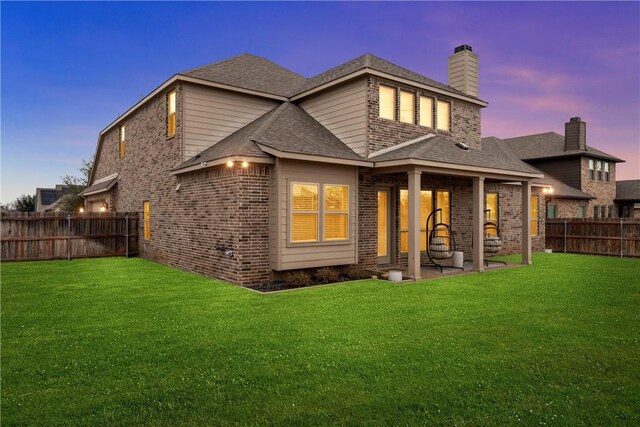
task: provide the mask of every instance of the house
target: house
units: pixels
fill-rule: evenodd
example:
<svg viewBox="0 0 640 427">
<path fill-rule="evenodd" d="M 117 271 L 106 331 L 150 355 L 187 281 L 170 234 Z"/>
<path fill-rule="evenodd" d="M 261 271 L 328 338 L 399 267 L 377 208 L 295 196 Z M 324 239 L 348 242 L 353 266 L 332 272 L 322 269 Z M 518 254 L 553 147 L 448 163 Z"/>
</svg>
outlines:
<svg viewBox="0 0 640 427">
<path fill-rule="evenodd" d="M 462 251 L 477 272 L 484 270 L 484 226 L 487 218 L 499 224 L 504 253 L 522 252 L 524 264 L 531 263 L 531 251 L 544 249 L 544 189 L 549 185 L 534 182 L 544 175 L 495 141 L 481 142 L 481 111 L 488 103 L 478 98 L 478 57 L 468 45 L 462 45 L 449 58 L 449 82 L 448 86 L 369 54 L 364 55 L 308 79 L 263 58 L 246 54 L 174 75 L 100 132 L 89 186 L 85 191 L 87 210 L 140 211 L 140 255 L 151 260 L 244 285 L 262 283 L 289 271 L 329 266 L 374 270 L 394 265 L 403 266 L 412 278 L 421 278 L 421 263 L 427 262 L 427 238 L 436 222 L 444 225 L 448 249 Z M 436 211 L 429 225 L 427 217 Z"/>
<path fill-rule="evenodd" d="M 587 124 L 579 117 L 573 117 L 565 125 L 565 136 L 552 132 L 502 139 L 502 143 L 515 153 L 517 157 L 544 173 L 545 178 L 539 181 L 550 185 L 554 192 L 546 194 L 546 208 L 547 218 L 608 218 L 617 217 L 614 200 L 616 196 L 616 181 L 615 176 L 616 164 L 625 161 L 587 145 Z"/>
<path fill-rule="evenodd" d="M 618 214 L 620 218 L 640 218 L 640 179 L 634 180 L 616 181 L 616 193 L 615 202 L 618 206 Z"/>
<path fill-rule="evenodd" d="M 67 185 L 57 184 L 55 188 L 36 188 L 36 212 L 51 212 L 60 210 L 59 205 L 64 195 L 71 192 L 71 188 Z"/>
</svg>

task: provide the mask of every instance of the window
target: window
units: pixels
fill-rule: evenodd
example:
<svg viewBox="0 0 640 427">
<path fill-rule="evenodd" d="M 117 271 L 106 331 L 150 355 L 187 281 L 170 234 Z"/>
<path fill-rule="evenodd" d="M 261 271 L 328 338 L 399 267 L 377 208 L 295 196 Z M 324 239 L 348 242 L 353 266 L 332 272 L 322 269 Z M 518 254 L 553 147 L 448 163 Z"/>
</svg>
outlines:
<svg viewBox="0 0 640 427">
<path fill-rule="evenodd" d="M 324 240 L 330 241 L 343 240 L 348 240 L 348 235 L 349 187 L 345 185 L 324 185 Z"/>
<path fill-rule="evenodd" d="M 404 91 L 400 91 L 400 121 L 406 123 L 415 123 L 415 114 L 414 110 L 415 104 L 415 98 L 413 93 L 408 92 Z"/>
<path fill-rule="evenodd" d="M 169 138 L 175 136 L 176 126 L 176 91 L 174 90 L 168 94 L 167 101 L 168 102 L 167 109 L 167 134 Z"/>
<path fill-rule="evenodd" d="M 427 250 L 427 227 L 432 227 L 437 223 L 441 222 L 446 224 L 450 224 L 450 192 L 446 191 L 438 191 L 422 190 L 420 197 L 420 250 L 423 251 Z M 408 190 L 403 190 L 400 190 L 400 252 L 408 253 L 408 231 L 409 227 L 408 214 Z M 440 214 L 432 220 L 436 223 L 427 225 L 427 218 L 434 209 L 442 209 L 441 216 Z"/>
<path fill-rule="evenodd" d="M 597 179 L 598 181 L 602 181 L 602 162 L 603 161 L 599 160 L 597 162 Z"/>
<path fill-rule="evenodd" d="M 143 204 L 144 228 L 144 239 L 146 240 L 150 240 L 150 206 L 149 201 L 145 201 Z"/>
<path fill-rule="evenodd" d="M 120 125 L 119 142 L 119 155 L 120 159 L 124 158 L 125 154 L 125 127 L 123 124 L 121 127 Z"/>
<path fill-rule="evenodd" d="M 594 219 L 598 219 L 599 209 L 599 207 L 598 206 L 594 206 Z"/>
<path fill-rule="evenodd" d="M 585 218 L 586 216 L 586 207 L 584 206 L 579 206 L 578 209 L 578 218 Z"/>
<path fill-rule="evenodd" d="M 408 252 L 408 227 L 409 222 L 408 217 L 408 190 L 400 190 L 400 252 Z M 426 245 L 427 227 L 426 223 L 428 215 L 430 214 L 433 207 L 431 191 L 421 191 L 420 210 L 420 223 L 421 227 L 420 238 L 420 250 L 423 251 L 427 250 Z"/>
<path fill-rule="evenodd" d="M 382 84 L 379 88 L 379 117 L 384 119 L 395 120 L 395 110 L 396 106 L 395 93 L 395 89 L 390 87 L 382 86 Z"/>
<path fill-rule="evenodd" d="M 450 127 L 450 103 L 442 101 L 437 101 L 437 129 L 447 131 L 449 131 Z"/>
<path fill-rule="evenodd" d="M 553 203 L 548 203 L 547 208 L 547 218 L 553 219 L 557 218 L 557 204 Z"/>
<path fill-rule="evenodd" d="M 589 180 L 593 181 L 594 179 L 594 161 L 593 159 L 589 159 L 588 161 L 589 173 Z"/>
<path fill-rule="evenodd" d="M 419 124 L 422 126 L 433 128 L 433 99 L 428 97 L 420 96 L 419 101 L 420 102 L 419 109 Z"/>
<path fill-rule="evenodd" d="M 599 216 L 603 219 L 607 218 L 606 217 L 606 206 L 602 205 L 601 208 L 601 216 Z"/>
<path fill-rule="evenodd" d="M 538 234 L 538 196 L 536 195 L 532 195 L 531 198 L 531 236 L 537 236 Z"/>
<path fill-rule="evenodd" d="M 610 163 L 608 162 L 604 162 L 604 170 L 605 180 L 606 182 L 610 182 Z"/>
<path fill-rule="evenodd" d="M 318 196 L 319 184 L 314 184 L 292 183 L 291 212 L 292 210 L 291 231 L 291 242 L 318 242 L 318 219 L 319 215 L 318 208 Z"/>
<path fill-rule="evenodd" d="M 612 218 L 612 206 L 610 205 L 609 204 L 608 209 L 607 218 Z"/>
</svg>

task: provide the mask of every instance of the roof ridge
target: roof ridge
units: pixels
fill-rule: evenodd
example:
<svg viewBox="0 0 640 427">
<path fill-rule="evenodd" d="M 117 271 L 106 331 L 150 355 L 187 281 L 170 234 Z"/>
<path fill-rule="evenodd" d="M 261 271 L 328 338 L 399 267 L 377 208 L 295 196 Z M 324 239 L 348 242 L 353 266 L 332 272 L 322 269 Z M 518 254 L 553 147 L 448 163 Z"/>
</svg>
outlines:
<svg viewBox="0 0 640 427">
<path fill-rule="evenodd" d="M 255 56 L 248 53 L 243 53 L 234 56 L 207 64 L 191 69 L 182 72 L 176 73 L 179 74 L 185 74 L 193 72 L 212 66 L 217 65 L 245 56 Z"/>
<path fill-rule="evenodd" d="M 552 134 L 554 134 L 563 138 L 564 138 L 564 136 L 554 131 L 546 131 L 548 132 L 543 132 L 530 134 L 513 137 L 507 138 L 503 138 L 500 140 L 504 141 L 508 141 L 521 138 L 525 138 L 537 136 Z"/>
<path fill-rule="evenodd" d="M 406 147 L 428 139 L 432 138 L 436 136 L 435 134 L 428 134 L 411 140 L 382 149 L 372 153 L 368 157 L 369 159 L 386 153 L 394 151 L 398 149 Z"/>
<path fill-rule="evenodd" d="M 282 113 L 283 111 L 287 109 L 289 105 L 293 105 L 289 102 L 284 102 L 265 114 L 273 114 L 248 138 L 255 143 L 259 140 L 275 121 Z"/>
</svg>

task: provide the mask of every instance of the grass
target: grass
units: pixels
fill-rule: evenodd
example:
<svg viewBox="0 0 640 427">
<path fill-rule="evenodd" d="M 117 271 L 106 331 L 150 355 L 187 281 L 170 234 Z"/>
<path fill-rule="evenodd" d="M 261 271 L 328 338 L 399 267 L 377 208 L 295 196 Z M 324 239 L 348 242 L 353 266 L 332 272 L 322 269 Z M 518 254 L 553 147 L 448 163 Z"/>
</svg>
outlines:
<svg viewBox="0 0 640 427">
<path fill-rule="evenodd" d="M 325 424 L 412 425 L 416 424 L 479 425 L 531 424 L 574 425 L 640 424 L 640 260 L 560 254 L 538 254 L 533 266 L 401 285 L 376 280 L 264 295 L 138 259 L 108 259 L 2 264 L 2 397 L 3 425 L 199 425 L 320 425 Z"/>
</svg>

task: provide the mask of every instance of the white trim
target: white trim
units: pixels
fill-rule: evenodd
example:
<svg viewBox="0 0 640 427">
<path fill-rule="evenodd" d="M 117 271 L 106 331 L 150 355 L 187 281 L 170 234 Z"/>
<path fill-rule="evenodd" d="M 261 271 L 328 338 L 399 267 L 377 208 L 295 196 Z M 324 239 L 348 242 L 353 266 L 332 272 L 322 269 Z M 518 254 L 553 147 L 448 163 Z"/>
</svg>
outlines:
<svg viewBox="0 0 640 427">
<path fill-rule="evenodd" d="M 396 145 L 383 149 L 374 152 L 369 155 L 369 159 L 398 149 L 420 142 L 424 140 L 429 139 L 435 136 L 435 134 L 427 134 L 427 135 L 416 138 Z"/>
<path fill-rule="evenodd" d="M 373 166 L 372 162 L 364 160 L 353 160 L 330 157 L 292 153 L 284 152 L 259 143 L 257 143 L 260 149 L 267 153 L 280 158 L 309 161 L 325 163 L 371 167 Z"/>
<path fill-rule="evenodd" d="M 170 175 L 178 175 L 199 170 L 206 169 L 225 164 L 230 160 L 234 162 L 243 162 L 263 164 L 274 164 L 275 162 L 272 158 L 255 157 L 232 156 L 210 161 L 204 161 L 198 164 L 191 166 L 175 170 L 170 171 Z"/>
</svg>

